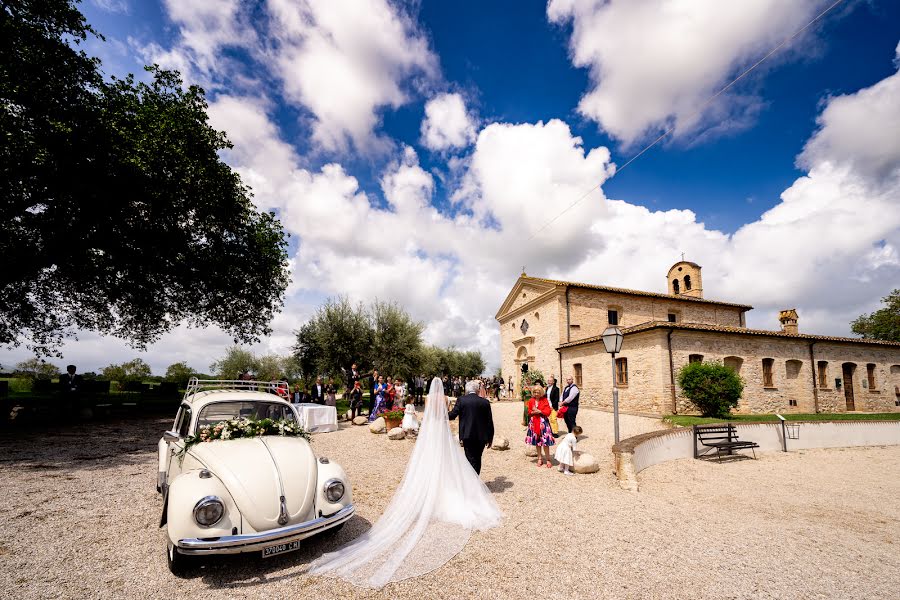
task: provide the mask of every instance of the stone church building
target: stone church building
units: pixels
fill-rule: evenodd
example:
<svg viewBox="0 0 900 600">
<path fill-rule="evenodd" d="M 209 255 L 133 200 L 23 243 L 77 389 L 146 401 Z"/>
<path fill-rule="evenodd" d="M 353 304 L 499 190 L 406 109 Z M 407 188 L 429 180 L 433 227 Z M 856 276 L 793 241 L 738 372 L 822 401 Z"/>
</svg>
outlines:
<svg viewBox="0 0 900 600">
<path fill-rule="evenodd" d="M 736 413 L 791 412 L 803 413 L 859 411 L 874 412 L 900 412 L 900 343 L 806 334 L 799 331 L 797 311 L 789 309 L 779 313 L 780 328 L 773 330 L 747 329 L 745 316 L 752 306 L 705 299 L 700 265 L 682 260 L 671 267 L 667 275 L 668 294 L 530 277 L 522 273 L 496 314 L 501 333 L 501 366 L 504 377 L 513 375 L 518 395 L 521 369 L 523 362 L 547 375 L 554 374 L 561 383 L 571 374 L 581 390 L 581 403 L 611 409 L 613 368 L 600 336 L 610 324 L 617 324 L 626 336 L 615 366 L 621 411 L 661 415 L 696 411 L 692 404 L 682 396 L 675 380 L 680 367 L 691 361 L 719 361 L 739 372 L 746 385 Z"/>
</svg>

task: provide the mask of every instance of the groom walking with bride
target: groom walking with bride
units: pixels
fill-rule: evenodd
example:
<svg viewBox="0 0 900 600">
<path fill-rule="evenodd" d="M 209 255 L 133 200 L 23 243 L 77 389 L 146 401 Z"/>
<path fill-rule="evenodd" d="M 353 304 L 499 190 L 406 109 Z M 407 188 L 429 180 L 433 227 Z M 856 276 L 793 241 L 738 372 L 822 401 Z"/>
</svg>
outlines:
<svg viewBox="0 0 900 600">
<path fill-rule="evenodd" d="M 466 394 L 459 398 L 448 416 L 451 421 L 460 417 L 459 432 L 459 439 L 461 440 L 466 458 L 476 473 L 480 475 L 483 450 L 492 443 L 494 435 L 494 428 L 490 403 L 487 399 L 478 395 L 481 383 L 477 380 L 472 380 L 466 383 Z"/>
<path fill-rule="evenodd" d="M 476 379 L 466 386 L 467 394 L 460 398 L 451 412 L 440 379 L 434 378 L 431 384 L 421 426 L 403 478 L 384 512 L 374 525 L 355 540 L 337 551 L 322 555 L 310 565 L 309 573 L 317 575 L 336 575 L 356 585 L 379 589 L 391 581 L 398 581 L 430 572 L 444 564 L 463 549 L 472 532 L 491 528 L 500 524 L 502 514 L 486 485 L 479 478 L 481 455 L 493 438 L 493 420 L 489 401 L 477 395 L 479 383 Z M 465 460 L 449 425 L 449 418 L 460 417 L 460 435 L 465 451 Z"/>
</svg>

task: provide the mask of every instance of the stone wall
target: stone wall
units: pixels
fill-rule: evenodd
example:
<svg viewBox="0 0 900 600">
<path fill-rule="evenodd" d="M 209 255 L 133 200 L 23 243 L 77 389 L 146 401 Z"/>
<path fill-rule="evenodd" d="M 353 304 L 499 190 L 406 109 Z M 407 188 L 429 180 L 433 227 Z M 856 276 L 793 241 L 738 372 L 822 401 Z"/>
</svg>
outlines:
<svg viewBox="0 0 900 600">
<path fill-rule="evenodd" d="M 676 374 L 692 354 L 699 354 L 706 361 L 724 362 L 726 358 L 738 358 L 741 362 L 738 370 L 745 383 L 744 392 L 735 413 L 815 413 L 814 377 L 818 378 L 811 366 L 808 340 L 709 332 L 675 331 L 672 336 L 673 360 Z M 834 378 L 842 378 L 842 364 L 849 361 L 857 365 L 853 379 L 855 411 L 878 412 L 899 412 L 893 386 L 900 385 L 900 373 L 892 374 L 890 366 L 900 364 L 900 348 L 881 347 L 839 342 L 816 342 L 813 348 L 814 362 L 828 361 L 828 388 L 817 388 L 819 413 L 846 412 L 847 406 L 843 382 L 840 390 L 834 389 Z M 763 359 L 773 359 L 773 386 L 763 386 Z M 696 408 L 678 390 L 678 413 L 696 412 Z M 867 378 L 866 366 L 870 363 L 875 364 L 875 388 L 871 390 L 863 386 Z M 796 400 L 796 406 L 791 405 L 790 400 Z"/>
<path fill-rule="evenodd" d="M 900 348 L 862 346 L 854 344 L 826 343 L 816 343 L 813 349 L 815 362 L 826 361 L 827 388 L 818 388 L 819 403 L 821 412 L 841 412 L 846 410 L 845 384 L 842 366 L 845 362 L 856 364 L 853 376 L 853 386 L 856 411 L 876 412 L 899 412 L 900 406 L 895 405 L 898 399 L 896 391 L 900 384 Z M 870 389 L 867 385 L 867 366 L 870 362 L 875 364 L 875 387 Z M 841 390 L 835 389 L 835 378 L 841 378 Z"/>
<path fill-rule="evenodd" d="M 674 298 L 670 299 L 617 293 L 589 289 L 571 288 L 569 293 L 570 311 L 571 341 L 575 341 L 598 335 L 608 326 L 608 310 L 615 310 L 619 312 L 619 327 L 628 327 L 651 321 L 667 321 L 669 312 L 676 314 L 678 322 L 688 322 L 741 327 L 741 308 Z"/>
<path fill-rule="evenodd" d="M 705 361 L 725 362 L 726 358 L 740 361 L 738 371 L 745 383 L 744 392 L 735 413 L 814 413 L 816 409 L 808 340 L 746 335 L 731 333 L 674 330 L 671 337 L 674 373 L 690 361 L 691 355 L 698 355 Z M 900 387 L 900 349 L 829 342 L 814 345 L 814 361 L 827 360 L 829 367 L 829 385 L 833 386 L 836 371 L 839 378 L 843 362 L 854 362 L 857 366 L 853 381 L 856 410 L 870 412 L 900 412 L 894 386 Z M 669 330 L 659 329 L 626 336 L 619 358 L 626 358 L 628 367 L 628 384 L 620 387 L 620 410 L 633 413 L 669 414 L 673 412 L 667 336 Z M 584 404 L 608 410 L 612 408 L 612 374 L 611 357 L 600 341 L 562 349 L 562 377 L 575 373 L 575 365 L 580 363 L 582 372 L 581 400 Z M 819 412 L 846 412 L 844 386 L 839 390 L 817 388 Z M 676 386 L 677 413 L 696 413 L 697 409 Z M 763 386 L 763 359 L 773 359 L 773 386 Z M 862 387 L 867 377 L 866 366 L 869 362 L 875 364 L 875 388 Z"/>
<path fill-rule="evenodd" d="M 615 357 L 627 360 L 627 385 L 619 385 L 619 405 L 622 412 L 665 414 L 671 413 L 671 393 L 665 331 L 656 330 L 627 336 L 621 353 Z M 612 410 L 612 357 L 606 351 L 601 341 L 574 347 L 562 349 L 562 376 L 574 375 L 576 363 L 582 367 L 582 378 L 580 404 Z"/>
</svg>

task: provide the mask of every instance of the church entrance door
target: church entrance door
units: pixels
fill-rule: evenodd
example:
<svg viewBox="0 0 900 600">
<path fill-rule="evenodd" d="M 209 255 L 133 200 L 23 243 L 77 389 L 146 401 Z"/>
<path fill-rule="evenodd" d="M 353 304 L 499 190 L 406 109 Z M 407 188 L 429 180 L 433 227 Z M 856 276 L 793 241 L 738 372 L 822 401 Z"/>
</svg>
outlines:
<svg viewBox="0 0 900 600">
<path fill-rule="evenodd" d="M 853 382 L 853 378 L 856 366 L 854 363 L 844 363 L 842 366 L 843 381 L 846 405 L 846 411 L 855 411 L 854 387 Z"/>
</svg>

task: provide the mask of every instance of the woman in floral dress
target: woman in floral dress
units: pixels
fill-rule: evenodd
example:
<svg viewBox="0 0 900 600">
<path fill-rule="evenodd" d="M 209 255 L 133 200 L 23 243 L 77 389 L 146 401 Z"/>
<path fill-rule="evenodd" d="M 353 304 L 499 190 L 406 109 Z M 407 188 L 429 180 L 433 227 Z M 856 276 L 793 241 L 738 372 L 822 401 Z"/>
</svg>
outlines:
<svg viewBox="0 0 900 600">
<path fill-rule="evenodd" d="M 525 442 L 538 448 L 538 467 L 546 466 L 546 468 L 552 468 L 550 449 L 555 443 L 549 421 L 552 408 L 544 392 L 543 386 L 532 386 L 532 398 L 527 402 L 528 421 Z M 544 459 L 546 455 L 546 464 Z"/>
</svg>

